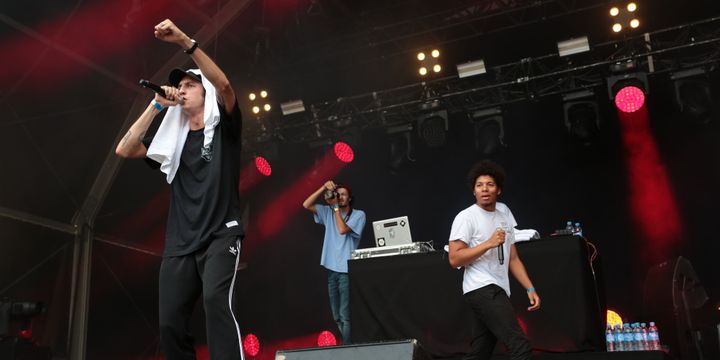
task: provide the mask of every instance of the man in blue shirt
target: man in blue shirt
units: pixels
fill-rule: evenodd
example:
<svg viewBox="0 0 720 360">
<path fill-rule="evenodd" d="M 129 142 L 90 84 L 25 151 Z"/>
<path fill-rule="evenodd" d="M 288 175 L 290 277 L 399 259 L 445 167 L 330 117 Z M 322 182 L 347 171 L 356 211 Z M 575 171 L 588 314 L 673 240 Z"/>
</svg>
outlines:
<svg viewBox="0 0 720 360">
<path fill-rule="evenodd" d="M 347 262 L 351 255 L 352 251 L 358 247 L 366 220 L 365 212 L 352 208 L 353 197 L 349 186 L 336 184 L 331 179 L 309 196 L 303 203 L 304 208 L 314 213 L 314 221 L 325 226 L 324 240 L 320 264 L 328 270 L 328 287 L 330 303 L 333 317 L 342 335 L 344 344 L 351 344 L 350 327 L 349 291 L 348 268 Z M 327 205 L 316 204 L 318 197 L 323 194 Z"/>
</svg>

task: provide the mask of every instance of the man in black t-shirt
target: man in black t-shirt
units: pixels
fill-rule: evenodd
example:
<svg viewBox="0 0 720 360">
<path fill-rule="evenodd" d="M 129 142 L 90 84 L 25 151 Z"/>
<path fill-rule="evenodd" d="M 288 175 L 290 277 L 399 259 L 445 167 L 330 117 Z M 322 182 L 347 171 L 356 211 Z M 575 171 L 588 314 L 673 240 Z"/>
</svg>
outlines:
<svg viewBox="0 0 720 360">
<path fill-rule="evenodd" d="M 159 277 L 159 312 L 161 344 L 167 359 L 195 359 L 194 342 L 188 325 L 193 308 L 201 293 L 206 317 L 207 340 L 211 359 L 244 359 L 239 328 L 233 310 L 233 293 L 243 231 L 240 219 L 238 184 L 241 141 L 241 117 L 234 91 L 224 73 L 202 49 L 170 20 L 165 20 L 154 27 L 154 34 L 158 39 L 180 45 L 200 69 L 184 71 L 177 68 L 170 73 L 169 86 L 162 86 L 166 97 L 157 95 L 131 127 L 116 148 L 117 155 L 127 158 L 147 158 L 164 173 L 171 188 L 171 201 L 167 224 L 165 247 Z M 151 138 L 144 136 L 154 118 L 166 108 L 167 112 L 156 134 Z"/>
</svg>

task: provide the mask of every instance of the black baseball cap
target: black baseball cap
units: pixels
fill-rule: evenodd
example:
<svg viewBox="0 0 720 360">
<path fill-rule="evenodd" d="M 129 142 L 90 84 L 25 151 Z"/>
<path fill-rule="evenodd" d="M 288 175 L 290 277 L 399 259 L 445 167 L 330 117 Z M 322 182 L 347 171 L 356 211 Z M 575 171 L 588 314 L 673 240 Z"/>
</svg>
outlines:
<svg viewBox="0 0 720 360">
<path fill-rule="evenodd" d="M 202 83 L 202 79 L 201 75 L 193 73 L 189 70 L 183 70 L 179 68 L 175 68 L 170 72 L 169 77 L 169 83 L 174 87 L 178 87 L 180 81 L 186 76 L 188 76 L 201 83 Z"/>
</svg>

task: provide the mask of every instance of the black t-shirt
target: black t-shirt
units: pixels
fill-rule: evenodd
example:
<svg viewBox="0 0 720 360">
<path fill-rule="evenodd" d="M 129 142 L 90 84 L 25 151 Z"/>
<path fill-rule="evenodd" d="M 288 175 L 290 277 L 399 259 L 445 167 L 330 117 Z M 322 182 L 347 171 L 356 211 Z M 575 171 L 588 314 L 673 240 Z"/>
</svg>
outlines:
<svg viewBox="0 0 720 360">
<path fill-rule="evenodd" d="M 241 141 L 241 114 L 236 102 L 231 114 L 226 113 L 224 107 L 219 104 L 221 118 L 215 128 L 211 149 L 203 149 L 204 129 L 189 131 L 182 153 L 179 166 L 171 185 L 171 200 L 167 224 L 164 256 L 179 256 L 186 255 L 205 247 L 214 239 L 239 236 L 241 238 L 245 235 L 242 227 L 238 191 Z"/>
</svg>

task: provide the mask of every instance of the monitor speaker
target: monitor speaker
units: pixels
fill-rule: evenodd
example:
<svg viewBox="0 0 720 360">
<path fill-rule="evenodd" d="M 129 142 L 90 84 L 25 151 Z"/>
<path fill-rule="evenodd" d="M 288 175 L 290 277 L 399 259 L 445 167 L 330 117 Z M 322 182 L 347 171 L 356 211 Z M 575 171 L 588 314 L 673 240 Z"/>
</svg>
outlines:
<svg viewBox="0 0 720 360">
<path fill-rule="evenodd" d="M 720 358 L 720 351 L 718 344 L 718 316 L 706 292 L 689 261 L 681 256 L 674 259 L 658 264 L 649 269 L 645 282 L 643 292 L 643 308 L 646 320 L 656 322 L 660 333 L 660 342 L 668 345 L 672 355 L 685 360 L 707 360 Z"/>
<path fill-rule="evenodd" d="M 280 350 L 276 352 L 275 360 L 365 360 L 369 359 L 378 360 L 430 360 L 432 359 L 421 347 L 415 339 L 407 340 L 337 346 L 287 350 Z"/>
</svg>

